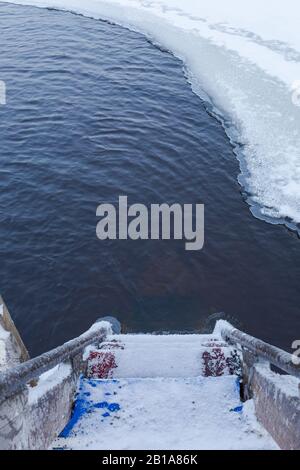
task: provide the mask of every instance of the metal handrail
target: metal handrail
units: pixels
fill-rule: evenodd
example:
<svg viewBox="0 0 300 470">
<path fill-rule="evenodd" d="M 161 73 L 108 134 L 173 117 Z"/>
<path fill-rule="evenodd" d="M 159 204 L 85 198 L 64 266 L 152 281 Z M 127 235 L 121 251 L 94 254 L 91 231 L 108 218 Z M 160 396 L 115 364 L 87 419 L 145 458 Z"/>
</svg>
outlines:
<svg viewBox="0 0 300 470">
<path fill-rule="evenodd" d="M 242 346 L 247 349 L 257 357 L 257 358 L 265 360 L 274 366 L 287 373 L 300 379 L 300 365 L 293 364 L 293 355 L 281 349 L 243 332 L 235 328 L 229 323 L 226 321 L 220 320 L 218 323 L 218 328 L 223 339 Z"/>
<path fill-rule="evenodd" d="M 36 379 L 42 374 L 59 364 L 72 359 L 84 350 L 87 346 L 96 342 L 100 343 L 105 339 L 111 328 L 110 322 L 102 322 L 97 325 L 97 323 L 93 325 L 90 329 L 81 335 L 52 350 L 0 373 L 0 402 L 22 391 L 29 382 Z"/>
</svg>

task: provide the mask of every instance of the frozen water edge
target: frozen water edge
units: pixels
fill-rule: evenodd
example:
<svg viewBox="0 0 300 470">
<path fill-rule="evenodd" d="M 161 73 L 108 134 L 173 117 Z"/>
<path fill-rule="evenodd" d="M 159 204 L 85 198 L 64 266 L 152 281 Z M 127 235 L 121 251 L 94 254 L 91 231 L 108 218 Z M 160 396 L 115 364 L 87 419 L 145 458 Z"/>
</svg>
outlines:
<svg viewBox="0 0 300 470">
<path fill-rule="evenodd" d="M 188 0 L 183 3 L 177 0 L 90 0 L 83 3 L 79 0 L 22 0 L 11 3 L 55 8 L 114 22 L 144 34 L 153 42 L 160 44 L 174 54 L 184 62 L 188 77 L 195 92 L 207 101 L 209 96 L 211 109 L 221 120 L 230 139 L 235 146 L 236 153 L 241 164 L 241 173 L 239 179 L 253 214 L 272 223 L 284 223 L 295 231 L 300 220 L 300 108 L 292 101 L 292 85 L 300 76 L 300 40 L 297 34 L 297 11 L 299 17 L 300 7 L 292 0 L 274 0 L 269 8 L 259 4 L 257 0 L 248 3 L 229 0 L 224 8 L 221 1 L 214 0 L 207 2 Z"/>
</svg>

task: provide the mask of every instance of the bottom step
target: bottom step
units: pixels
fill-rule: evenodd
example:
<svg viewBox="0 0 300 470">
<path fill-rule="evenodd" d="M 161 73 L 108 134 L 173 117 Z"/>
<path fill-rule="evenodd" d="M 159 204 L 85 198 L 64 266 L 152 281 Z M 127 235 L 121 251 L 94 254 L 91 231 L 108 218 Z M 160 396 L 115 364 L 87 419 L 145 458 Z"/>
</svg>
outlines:
<svg viewBox="0 0 300 470">
<path fill-rule="evenodd" d="M 98 450 L 153 449 L 273 449 L 277 447 L 271 438 L 258 424 L 253 412 L 244 412 L 239 397 L 239 389 L 236 376 L 219 377 L 131 379 L 107 380 L 81 379 L 79 391 L 75 404 L 73 415 L 69 423 L 53 445 L 53 449 L 94 449 Z"/>
</svg>

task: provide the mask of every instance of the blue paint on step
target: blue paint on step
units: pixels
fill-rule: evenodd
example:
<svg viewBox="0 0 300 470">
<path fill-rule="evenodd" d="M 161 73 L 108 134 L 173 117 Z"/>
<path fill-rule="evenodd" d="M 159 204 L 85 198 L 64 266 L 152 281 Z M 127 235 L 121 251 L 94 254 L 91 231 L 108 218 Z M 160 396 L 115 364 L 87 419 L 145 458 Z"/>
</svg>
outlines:
<svg viewBox="0 0 300 470">
<path fill-rule="evenodd" d="M 234 408 L 230 409 L 230 413 L 231 412 L 241 413 L 243 410 L 243 405 L 239 405 L 241 406 L 238 406 Z"/>
<path fill-rule="evenodd" d="M 109 411 L 113 412 L 121 410 L 120 409 L 120 405 L 117 403 L 111 403 L 113 404 L 109 404 L 108 407 Z"/>
<path fill-rule="evenodd" d="M 107 401 L 93 402 L 92 399 L 88 399 L 88 397 L 91 397 L 91 392 L 86 388 L 91 387 L 95 388 L 98 387 L 102 387 L 106 385 L 108 381 L 91 379 L 88 380 L 81 376 L 78 391 L 75 396 L 75 400 L 72 415 L 69 421 L 66 426 L 60 434 L 59 437 L 63 438 L 67 438 L 71 435 L 73 430 L 77 423 L 81 420 L 84 415 L 89 414 L 94 412 L 98 409 L 103 409 L 104 413 L 102 415 L 103 418 L 111 417 L 110 412 L 116 412 L 121 409 L 119 404 L 115 402 L 111 403 Z M 110 392 L 102 393 L 106 396 L 112 395 Z M 119 383 L 116 379 L 115 381 L 109 381 L 111 383 Z"/>
<path fill-rule="evenodd" d="M 70 420 L 64 429 L 60 434 L 59 437 L 61 437 L 65 438 L 69 436 L 71 432 L 75 425 L 80 419 L 88 410 L 91 405 L 91 403 L 81 398 L 79 398 L 75 400 L 73 412 Z"/>
<path fill-rule="evenodd" d="M 94 406 L 96 408 L 108 408 L 109 405 L 108 402 L 104 401 L 104 402 L 95 403 Z"/>
</svg>

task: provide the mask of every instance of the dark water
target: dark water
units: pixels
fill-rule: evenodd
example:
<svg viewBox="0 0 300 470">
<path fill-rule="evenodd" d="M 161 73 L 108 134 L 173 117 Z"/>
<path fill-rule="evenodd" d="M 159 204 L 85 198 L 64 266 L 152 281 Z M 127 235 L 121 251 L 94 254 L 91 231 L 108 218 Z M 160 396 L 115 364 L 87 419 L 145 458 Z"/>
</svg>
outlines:
<svg viewBox="0 0 300 470">
<path fill-rule="evenodd" d="M 253 217 L 242 197 L 237 181 L 238 163 L 221 125 L 206 112 L 204 105 L 185 80 L 181 63 L 169 54 L 156 48 L 139 35 L 116 26 L 66 13 L 0 4 L 0 79 L 7 83 L 7 105 L 0 108 L 1 167 L 0 224 L 0 290 L 32 354 L 37 354 L 80 333 L 99 317 L 108 314 L 116 315 L 129 331 L 202 329 L 211 314 L 223 310 L 249 332 L 288 349 L 293 340 L 300 338 L 300 304 L 299 299 L 300 241 L 283 227 L 270 225 Z M 97 205 L 102 202 L 115 202 L 121 194 L 129 195 L 129 203 L 204 203 L 206 208 L 205 248 L 199 252 L 186 252 L 182 241 L 99 241 L 95 234 Z"/>
</svg>

